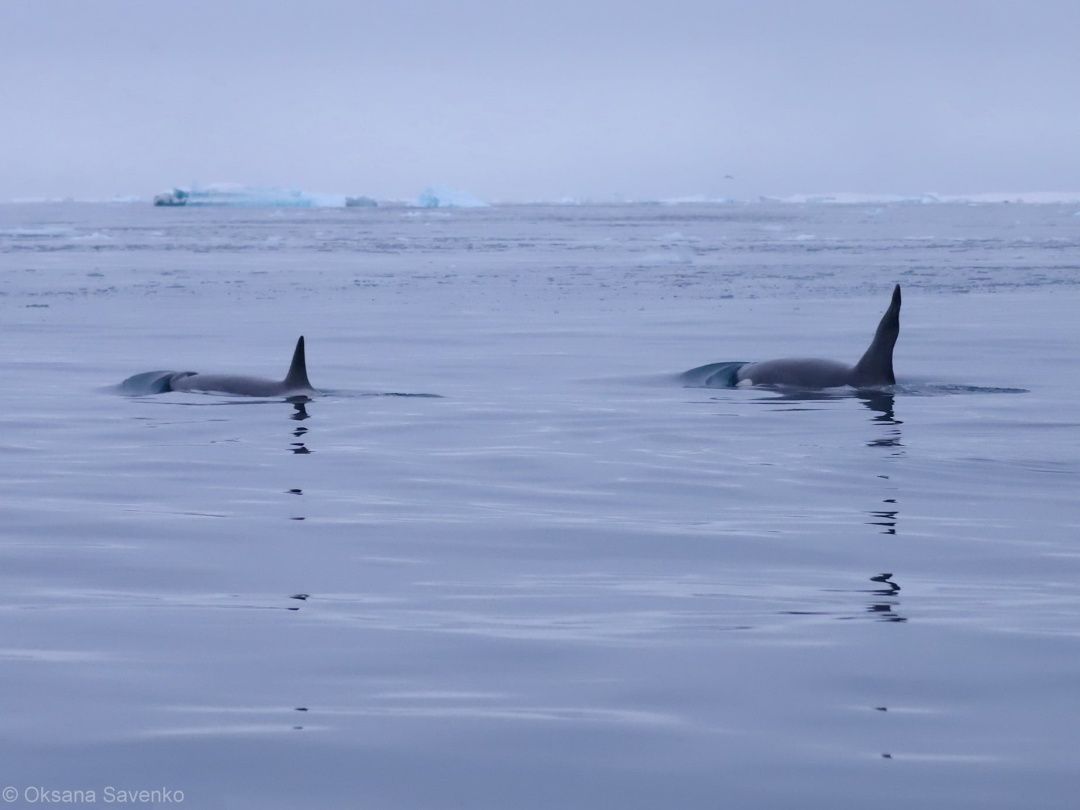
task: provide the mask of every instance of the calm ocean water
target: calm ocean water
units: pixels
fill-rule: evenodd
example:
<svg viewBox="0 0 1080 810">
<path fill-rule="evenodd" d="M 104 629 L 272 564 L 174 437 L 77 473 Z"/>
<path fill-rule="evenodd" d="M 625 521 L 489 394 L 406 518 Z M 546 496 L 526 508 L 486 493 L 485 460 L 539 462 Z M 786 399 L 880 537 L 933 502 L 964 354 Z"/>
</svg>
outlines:
<svg viewBox="0 0 1080 810">
<path fill-rule="evenodd" d="M 1075 807 L 1079 783 L 1074 746 L 1080 709 L 1080 362 L 1080 211 L 1055 205 L 909 205 L 513 206 L 474 210 L 162 210 L 140 205 L 0 205 L 0 454 L 0 786 L 19 790 L 14 806 L 32 806 L 31 788 L 92 790 L 103 804 L 106 788 L 179 790 L 193 808 L 601 808 Z M 867 345 L 896 281 L 905 288 L 895 392 L 787 397 L 771 391 L 682 389 L 673 374 L 707 362 L 811 354 L 854 362 Z M 109 387 L 142 370 L 167 369 L 283 375 L 297 334 L 306 334 L 311 382 L 328 393 L 305 405 L 194 394 L 123 398 Z"/>
</svg>

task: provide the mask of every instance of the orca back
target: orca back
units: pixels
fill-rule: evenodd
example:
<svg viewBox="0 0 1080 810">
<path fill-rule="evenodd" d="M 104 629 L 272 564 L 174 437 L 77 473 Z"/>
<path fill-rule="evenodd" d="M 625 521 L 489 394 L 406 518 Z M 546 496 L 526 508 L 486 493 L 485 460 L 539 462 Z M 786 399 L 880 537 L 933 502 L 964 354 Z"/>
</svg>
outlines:
<svg viewBox="0 0 1080 810">
<path fill-rule="evenodd" d="M 172 390 L 171 383 L 172 379 L 178 375 L 172 371 L 159 370 L 146 372 L 129 377 L 117 386 L 117 390 L 123 394 L 131 396 L 143 396 L 168 392 Z"/>
<path fill-rule="evenodd" d="M 748 363 L 744 361 L 730 361 L 707 364 L 684 372 L 679 376 L 685 387 L 726 388 L 736 387 L 738 383 L 738 371 Z"/>
</svg>

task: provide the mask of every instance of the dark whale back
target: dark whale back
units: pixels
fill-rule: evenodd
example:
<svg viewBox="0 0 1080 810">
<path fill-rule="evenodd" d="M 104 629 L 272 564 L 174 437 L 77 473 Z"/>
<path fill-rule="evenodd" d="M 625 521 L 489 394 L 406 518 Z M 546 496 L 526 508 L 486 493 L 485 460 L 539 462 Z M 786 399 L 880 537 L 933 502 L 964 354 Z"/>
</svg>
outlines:
<svg viewBox="0 0 1080 810">
<path fill-rule="evenodd" d="M 178 391 L 200 391 L 263 397 L 307 395 L 315 392 L 307 376 L 304 339 L 302 335 L 297 342 L 285 380 L 277 380 L 231 374 L 203 374 L 192 372 L 178 372 L 160 371 L 148 372 L 130 377 L 119 386 L 121 392 L 134 395 L 140 395 Z"/>
<path fill-rule="evenodd" d="M 731 387 L 742 385 L 782 386 L 806 389 L 828 388 L 845 386 L 864 387 L 894 385 L 893 353 L 899 332 L 899 314 L 901 306 L 901 288 L 895 285 L 890 304 L 878 325 L 873 340 L 860 359 L 854 366 L 831 360 L 815 358 L 783 358 L 750 363 L 732 362 L 713 363 L 695 368 L 683 373 L 680 378 L 686 386 Z"/>
</svg>

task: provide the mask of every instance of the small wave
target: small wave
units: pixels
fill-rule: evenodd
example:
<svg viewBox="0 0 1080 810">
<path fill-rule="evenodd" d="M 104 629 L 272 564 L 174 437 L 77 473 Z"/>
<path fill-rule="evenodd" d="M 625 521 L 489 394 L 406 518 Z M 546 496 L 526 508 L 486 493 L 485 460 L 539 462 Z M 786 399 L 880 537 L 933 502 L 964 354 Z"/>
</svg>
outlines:
<svg viewBox="0 0 1080 810">
<path fill-rule="evenodd" d="M 65 237 L 72 236 L 75 232 L 74 228 L 67 226 L 38 226 L 36 227 L 20 227 L 0 229 L 0 237 L 21 238 L 42 238 Z"/>
<path fill-rule="evenodd" d="M 101 231 L 95 231 L 90 233 L 77 235 L 71 237 L 72 241 L 88 243 L 103 243 L 113 241 L 113 237 Z"/>
<path fill-rule="evenodd" d="M 976 394 L 1019 394 L 1030 393 L 1029 389 L 1017 387 L 983 386 L 959 384 L 927 383 L 916 383 L 912 384 L 899 384 L 893 389 L 896 394 L 908 396 L 930 396 Z"/>
<path fill-rule="evenodd" d="M 319 390 L 320 396 L 328 396 L 347 399 L 358 398 L 383 397 L 414 398 L 445 398 L 441 395 L 432 393 L 416 392 L 391 392 L 348 390 Z"/>
<path fill-rule="evenodd" d="M 905 383 L 889 386 L 855 388 L 847 386 L 822 389 L 806 389 L 784 386 L 755 386 L 743 388 L 733 384 L 734 373 L 742 363 L 717 363 L 691 370 L 673 378 L 684 383 L 684 387 L 717 390 L 762 392 L 773 392 L 773 396 L 766 397 L 762 401 L 781 399 L 804 400 L 824 400 L 854 397 L 858 398 L 886 396 L 893 397 L 925 397 L 976 394 L 1021 394 L 1030 393 L 1029 389 L 1018 387 L 986 386 L 939 383 Z"/>
<path fill-rule="evenodd" d="M 193 391 L 176 392 L 167 388 L 167 379 L 176 372 L 147 372 L 130 378 L 119 384 L 106 386 L 98 390 L 130 397 L 142 398 L 164 394 L 170 395 L 157 401 L 166 404 L 201 406 L 271 404 L 283 402 L 292 404 L 305 403 L 322 399 L 359 399 L 382 397 L 429 399 L 442 399 L 444 395 L 423 392 L 336 390 L 320 389 L 314 398 L 290 396 L 254 397 L 213 392 Z"/>
</svg>

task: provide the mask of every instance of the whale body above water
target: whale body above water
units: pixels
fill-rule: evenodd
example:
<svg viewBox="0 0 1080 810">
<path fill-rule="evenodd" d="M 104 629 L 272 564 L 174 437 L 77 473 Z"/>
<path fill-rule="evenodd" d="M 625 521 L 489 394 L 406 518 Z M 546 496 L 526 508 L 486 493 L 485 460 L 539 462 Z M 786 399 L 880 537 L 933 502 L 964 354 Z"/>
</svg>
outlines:
<svg viewBox="0 0 1080 810">
<path fill-rule="evenodd" d="M 755 362 L 719 362 L 698 367 L 683 373 L 680 377 L 686 386 L 701 387 L 770 386 L 816 389 L 845 386 L 868 387 L 892 385 L 896 382 L 893 367 L 893 352 L 899 331 L 899 314 L 901 306 L 901 291 L 898 283 L 894 289 L 889 307 L 879 322 L 873 341 L 856 364 L 848 365 L 837 361 L 814 358 L 787 358 Z"/>
<path fill-rule="evenodd" d="M 130 377 L 119 385 L 120 392 L 135 395 L 141 395 L 179 391 L 198 391 L 260 397 L 293 396 L 309 396 L 316 393 L 307 376 L 304 337 L 300 336 L 297 342 L 289 369 L 284 379 L 279 380 L 232 374 L 206 374 L 189 371 L 150 371 Z"/>
</svg>

